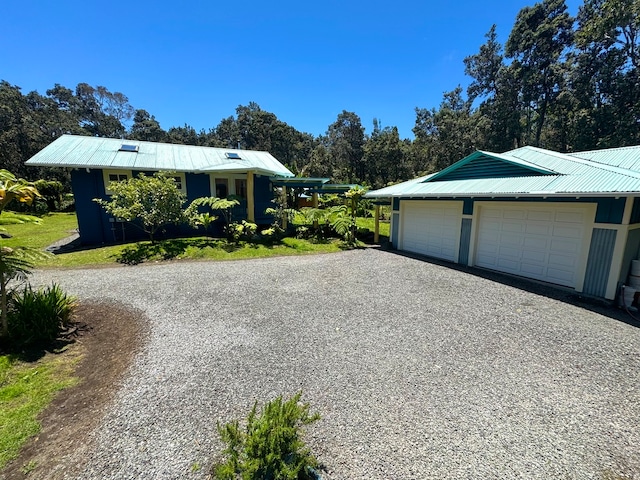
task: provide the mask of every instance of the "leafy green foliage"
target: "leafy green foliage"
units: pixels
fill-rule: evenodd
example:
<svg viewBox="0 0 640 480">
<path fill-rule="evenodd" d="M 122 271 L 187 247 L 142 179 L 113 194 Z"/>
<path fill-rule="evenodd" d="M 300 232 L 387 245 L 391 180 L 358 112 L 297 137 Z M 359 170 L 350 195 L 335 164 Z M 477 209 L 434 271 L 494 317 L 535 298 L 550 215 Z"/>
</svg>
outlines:
<svg viewBox="0 0 640 480">
<path fill-rule="evenodd" d="M 9 328 L 9 334 L 13 348 L 20 348 L 45 347 L 53 343 L 64 330 L 68 329 L 71 324 L 73 313 L 77 305 L 76 299 L 68 295 L 57 285 L 53 284 L 52 286 L 34 290 L 29 284 L 21 291 L 13 291 L 10 299 L 8 320 Z"/>
<path fill-rule="evenodd" d="M 169 172 L 159 172 L 150 177 L 143 174 L 125 181 L 110 183 L 109 188 L 112 192 L 111 201 L 97 198 L 93 200 L 101 205 L 110 215 L 130 222 L 139 221 L 143 230 L 149 235 L 151 241 L 154 241 L 154 237 L 158 230 L 169 224 L 179 224 L 188 220 L 183 209 L 183 205 L 186 200 L 186 196 L 178 190 L 175 180 Z"/>
<path fill-rule="evenodd" d="M 61 210 L 63 203 L 64 186 L 61 181 L 53 180 L 37 180 L 34 184 L 46 203 L 48 212 L 52 212 Z"/>
<path fill-rule="evenodd" d="M 218 431 L 222 440 L 227 445 L 224 450 L 225 462 L 214 466 L 214 477 L 221 480 L 247 479 L 303 480 L 316 478 L 313 470 L 317 465 L 317 461 L 301 439 L 301 427 L 312 423 L 320 419 L 319 413 L 311 414 L 309 404 L 300 403 L 301 392 L 285 401 L 280 396 L 266 404 L 259 414 L 255 403 L 246 421 L 246 425 L 243 429 L 237 420 L 223 426 L 218 423 Z"/>
<path fill-rule="evenodd" d="M 200 197 L 191 202 L 186 211 L 186 215 L 192 224 L 197 224 L 197 222 L 204 222 L 210 225 L 219 217 L 213 216 L 208 212 L 200 212 L 201 207 L 207 207 L 211 210 L 220 212 L 225 223 L 224 228 L 225 233 L 229 239 L 233 239 L 235 227 L 231 227 L 233 216 L 233 208 L 241 204 L 236 198 Z"/>
</svg>

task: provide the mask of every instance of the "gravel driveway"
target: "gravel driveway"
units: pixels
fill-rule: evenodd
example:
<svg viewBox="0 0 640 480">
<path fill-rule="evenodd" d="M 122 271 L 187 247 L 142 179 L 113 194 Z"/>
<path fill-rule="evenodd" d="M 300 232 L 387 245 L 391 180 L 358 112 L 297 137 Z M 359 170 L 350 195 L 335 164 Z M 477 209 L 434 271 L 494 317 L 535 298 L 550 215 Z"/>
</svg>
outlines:
<svg viewBox="0 0 640 480">
<path fill-rule="evenodd" d="M 33 283 L 59 282 L 69 292 L 86 299 L 114 299 L 144 310 L 150 319 L 150 337 L 99 428 L 82 479 L 177 478 L 207 478 L 207 469 L 220 449 L 215 422 L 245 417 L 254 402 L 303 390 L 303 397 L 323 418 L 309 429 L 308 442 L 333 479 L 512 479 L 586 479 L 629 478 L 640 471 L 640 329 L 584 308 L 457 270 L 379 250 L 369 249 L 336 254 L 224 262 L 188 262 L 90 270 L 36 272 Z M 609 477 L 616 472 L 626 472 L 628 477 Z"/>
</svg>

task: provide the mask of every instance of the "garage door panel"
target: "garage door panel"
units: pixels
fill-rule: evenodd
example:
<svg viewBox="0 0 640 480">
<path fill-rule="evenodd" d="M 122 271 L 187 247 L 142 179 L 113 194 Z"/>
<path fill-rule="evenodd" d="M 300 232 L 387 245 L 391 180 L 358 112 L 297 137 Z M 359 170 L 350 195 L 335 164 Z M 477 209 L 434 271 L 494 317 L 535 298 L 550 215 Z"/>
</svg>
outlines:
<svg viewBox="0 0 640 480">
<path fill-rule="evenodd" d="M 402 209 L 403 217 L 401 237 L 401 249 L 413 252 L 456 262 L 460 241 L 460 236 L 462 220 L 462 202 L 438 201 L 409 201 L 403 203 Z"/>
<path fill-rule="evenodd" d="M 554 219 L 554 213 L 547 210 L 530 210 L 528 214 L 527 219 L 532 221 L 549 222 Z"/>
<path fill-rule="evenodd" d="M 523 262 L 527 262 L 542 263 L 546 262 L 547 258 L 547 254 L 546 251 L 540 251 L 524 250 L 521 257 Z"/>
<path fill-rule="evenodd" d="M 526 211 L 524 210 L 514 210 L 516 209 L 505 212 L 504 211 L 503 218 L 506 219 L 516 219 L 520 220 L 526 218 Z"/>
<path fill-rule="evenodd" d="M 534 249 L 547 250 L 549 246 L 550 240 L 548 237 L 536 236 L 525 236 L 522 242 L 523 246 L 528 249 Z"/>
<path fill-rule="evenodd" d="M 533 222 L 525 224 L 525 232 L 530 235 L 542 235 L 546 236 L 550 234 L 551 230 L 551 226 L 548 224 L 538 223 L 538 220 L 534 224 Z"/>
<path fill-rule="evenodd" d="M 570 267 L 577 267 L 577 260 L 575 256 L 562 255 L 550 254 L 549 257 L 549 263 L 550 265 Z"/>
<path fill-rule="evenodd" d="M 528 276 L 532 277 L 537 276 L 544 275 L 545 271 L 544 267 L 538 264 L 522 263 L 520 270 L 524 276 Z"/>
<path fill-rule="evenodd" d="M 588 221 L 593 221 L 593 209 L 582 206 L 571 207 L 546 204 L 538 204 L 525 206 L 495 205 L 479 206 L 478 227 L 475 265 L 518 275 L 574 287 L 577 283 L 578 270 L 582 264 L 583 244 Z"/>
<path fill-rule="evenodd" d="M 576 236 L 580 235 L 582 231 L 582 228 L 576 227 L 564 226 L 560 226 L 556 225 L 553 229 L 553 237 L 559 237 L 576 238 Z"/>
<path fill-rule="evenodd" d="M 499 237 L 500 244 L 521 247 L 524 239 L 522 235 L 517 235 L 510 233 L 501 233 Z"/>
<path fill-rule="evenodd" d="M 558 211 L 555 217 L 555 221 L 560 222 L 571 224 L 571 223 L 578 224 L 583 224 L 585 221 L 585 215 L 583 212 L 569 211 Z"/>
</svg>

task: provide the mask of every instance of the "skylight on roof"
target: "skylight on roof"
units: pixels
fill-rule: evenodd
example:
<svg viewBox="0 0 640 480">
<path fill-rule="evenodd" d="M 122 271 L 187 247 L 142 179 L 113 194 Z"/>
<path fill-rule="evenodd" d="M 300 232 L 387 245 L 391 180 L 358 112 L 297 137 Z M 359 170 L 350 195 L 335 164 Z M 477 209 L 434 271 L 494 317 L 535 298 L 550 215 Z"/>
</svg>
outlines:
<svg viewBox="0 0 640 480">
<path fill-rule="evenodd" d="M 138 152 L 138 146 L 136 145 L 126 144 L 122 144 L 119 150 L 119 151 L 130 152 Z"/>
<path fill-rule="evenodd" d="M 227 152 L 225 154 L 228 159 L 242 159 L 238 153 L 234 152 Z"/>
</svg>

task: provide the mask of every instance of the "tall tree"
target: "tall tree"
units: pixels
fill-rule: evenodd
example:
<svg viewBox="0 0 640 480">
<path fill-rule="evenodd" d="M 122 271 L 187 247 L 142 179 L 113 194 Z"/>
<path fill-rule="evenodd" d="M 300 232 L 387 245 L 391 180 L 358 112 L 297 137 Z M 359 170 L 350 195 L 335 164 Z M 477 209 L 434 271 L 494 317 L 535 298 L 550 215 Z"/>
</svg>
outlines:
<svg viewBox="0 0 640 480">
<path fill-rule="evenodd" d="M 381 128 L 379 121 L 374 118 L 374 127 L 371 135 L 364 146 L 364 157 L 363 161 L 366 166 L 366 182 L 374 188 L 380 188 L 389 183 L 394 183 L 409 178 L 413 175 L 413 171 L 408 163 L 406 146 L 400 138 L 397 127 L 389 127 Z"/>
<path fill-rule="evenodd" d="M 579 10 L 572 81 L 578 104 L 578 115 L 576 125 L 576 139 L 578 149 L 627 145 L 640 142 L 640 49 L 640 0 L 586 0 Z"/>
<path fill-rule="evenodd" d="M 338 116 L 335 122 L 329 126 L 326 137 L 329 155 L 333 157 L 336 163 L 337 171 L 334 171 L 334 176 L 336 180 L 351 183 L 357 183 L 362 182 L 365 178 L 365 165 L 363 161 L 365 137 L 364 128 L 361 124 L 360 117 L 353 112 L 343 110 Z"/>
<path fill-rule="evenodd" d="M 573 32 L 572 28 L 573 20 L 568 13 L 564 0 L 545 0 L 530 7 L 525 7 L 518 13 L 515 24 L 505 46 L 505 52 L 508 57 L 513 59 L 512 68 L 520 84 L 522 102 L 524 107 L 525 129 L 525 142 L 539 145 L 548 112 L 564 87 L 565 82 L 566 66 L 561 60 L 572 42 Z"/>
<path fill-rule="evenodd" d="M 129 136 L 131 139 L 156 142 L 162 142 L 166 140 L 166 132 L 161 128 L 159 123 L 154 116 L 149 114 L 146 110 L 140 109 L 135 112 L 131 129 Z"/>
</svg>

